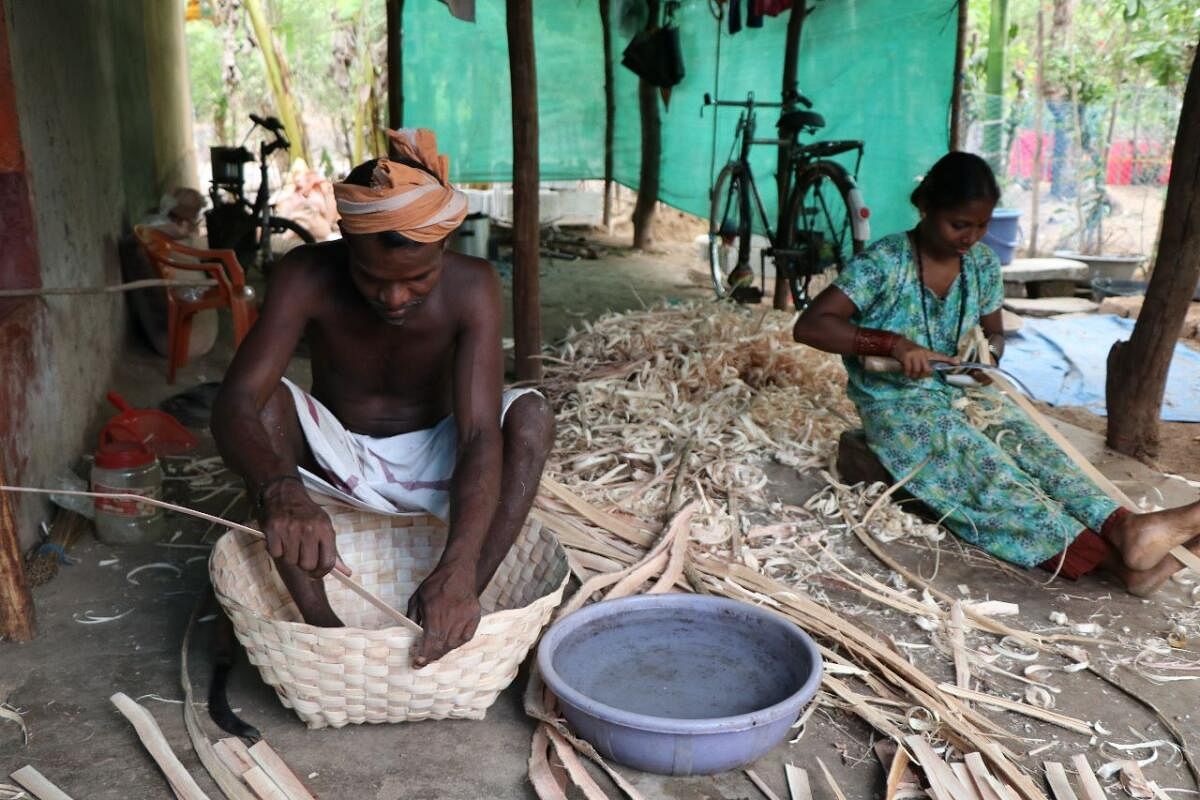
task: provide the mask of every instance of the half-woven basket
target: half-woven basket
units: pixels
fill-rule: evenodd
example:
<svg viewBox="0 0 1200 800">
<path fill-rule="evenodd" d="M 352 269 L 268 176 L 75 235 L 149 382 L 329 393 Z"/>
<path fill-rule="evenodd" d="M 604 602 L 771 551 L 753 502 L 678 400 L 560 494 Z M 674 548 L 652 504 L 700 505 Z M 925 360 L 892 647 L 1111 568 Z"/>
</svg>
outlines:
<svg viewBox="0 0 1200 800">
<path fill-rule="evenodd" d="M 569 575 L 565 553 L 553 533 L 530 519 L 480 599 L 483 615 L 473 639 L 420 670 L 412 668 L 410 653 L 420 635 L 395 625 L 381 612 L 331 578 L 324 579 L 331 605 L 347 627 L 323 628 L 306 625 L 277 572 L 263 541 L 232 529 L 222 536 L 213 549 L 209 570 L 215 591 L 250 659 L 287 708 L 292 708 L 309 728 L 450 718 L 479 719 L 511 681 L 562 597 Z M 389 516 L 369 513 L 343 505 L 325 505 L 336 532 L 338 552 L 361 584 L 403 612 L 412 593 L 435 567 L 445 546 L 446 527 L 431 515 Z"/>
</svg>

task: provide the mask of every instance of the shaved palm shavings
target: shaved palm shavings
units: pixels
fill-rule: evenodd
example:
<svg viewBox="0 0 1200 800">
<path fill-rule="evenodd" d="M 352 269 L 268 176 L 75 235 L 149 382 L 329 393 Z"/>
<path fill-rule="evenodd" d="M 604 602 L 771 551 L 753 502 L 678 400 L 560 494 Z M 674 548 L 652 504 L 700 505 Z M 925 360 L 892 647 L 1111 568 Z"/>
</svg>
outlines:
<svg viewBox="0 0 1200 800">
<path fill-rule="evenodd" d="M 182 570 L 175 565 L 165 562 L 154 562 L 141 565 L 132 569 L 126 574 L 126 578 L 131 584 L 140 585 L 139 582 L 132 576 L 147 570 L 165 570 L 172 571 L 176 577 L 182 576 Z"/>
<path fill-rule="evenodd" d="M 74 617 L 75 621 L 81 624 L 98 624 L 105 623 L 121 619 L 131 613 L 135 609 L 131 608 L 116 615 L 108 616 L 97 616 L 90 610 L 85 611 L 82 615 L 76 614 Z"/>
<path fill-rule="evenodd" d="M 27 745 L 30 737 L 28 729 L 19 710 L 6 703 L 0 703 L 0 720 L 7 720 L 17 724 L 20 728 L 23 739 L 23 743 Z"/>
</svg>

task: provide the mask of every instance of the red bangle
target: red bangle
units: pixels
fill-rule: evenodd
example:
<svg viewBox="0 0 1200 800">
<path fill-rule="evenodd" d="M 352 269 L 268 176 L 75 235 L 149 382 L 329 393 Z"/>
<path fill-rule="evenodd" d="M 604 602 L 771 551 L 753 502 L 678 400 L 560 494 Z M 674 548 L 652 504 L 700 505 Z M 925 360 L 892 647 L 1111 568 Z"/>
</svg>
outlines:
<svg viewBox="0 0 1200 800">
<path fill-rule="evenodd" d="M 882 330 L 859 327 L 856 332 L 853 347 L 854 355 L 873 356 L 891 356 L 893 350 L 902 338 L 897 334 Z"/>
</svg>

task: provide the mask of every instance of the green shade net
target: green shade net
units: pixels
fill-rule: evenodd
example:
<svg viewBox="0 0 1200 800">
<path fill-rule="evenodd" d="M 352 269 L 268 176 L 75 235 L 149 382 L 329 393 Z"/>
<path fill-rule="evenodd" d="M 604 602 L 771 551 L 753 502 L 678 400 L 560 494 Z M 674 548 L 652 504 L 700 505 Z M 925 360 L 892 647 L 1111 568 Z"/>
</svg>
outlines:
<svg viewBox="0 0 1200 800">
<path fill-rule="evenodd" d="M 797 83 L 828 123 L 813 139 L 863 139 L 867 146 L 858 181 L 872 214 L 872 238 L 909 226 L 915 216 L 907 199 L 917 177 L 945 152 L 958 10 L 952 0 L 817 0 L 804 25 Z M 406 4 L 404 23 L 405 125 L 431 127 L 438 133 L 441 150 L 451 155 L 452 179 L 461 182 L 511 181 L 511 106 L 504 0 L 478 0 L 476 24 L 455 21 L 441 3 L 420 0 Z M 662 120 L 661 201 L 706 218 L 713 175 L 714 109 L 700 111 L 705 92 L 737 101 L 753 90 L 760 101 L 779 100 L 787 16 L 767 17 L 762 28 L 745 28 L 734 36 L 722 25 L 718 63 L 718 27 L 707 0 L 685 0 L 674 19 L 680 28 L 687 77 L 674 89 Z M 539 100 L 541 178 L 548 181 L 603 177 L 604 85 L 599 0 L 543 0 L 534 4 Z M 616 101 L 615 178 L 636 190 L 640 165 L 640 131 L 637 77 L 618 63 L 628 38 L 616 29 L 621 2 L 613 1 Z M 776 149 L 756 146 L 751 162 L 769 214 L 774 220 Z M 738 110 L 722 109 L 716 117 L 716 169 L 729 157 Z M 774 137 L 777 110 L 763 108 L 758 117 L 758 138 Z M 838 157 L 852 170 L 854 155 Z"/>
</svg>

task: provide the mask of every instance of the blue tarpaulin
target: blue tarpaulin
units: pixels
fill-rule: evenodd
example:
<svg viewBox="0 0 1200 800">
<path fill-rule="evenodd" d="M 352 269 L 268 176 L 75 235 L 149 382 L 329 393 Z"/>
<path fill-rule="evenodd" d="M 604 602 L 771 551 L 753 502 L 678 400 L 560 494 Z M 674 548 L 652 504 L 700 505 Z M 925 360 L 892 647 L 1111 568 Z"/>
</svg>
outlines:
<svg viewBox="0 0 1200 800">
<path fill-rule="evenodd" d="M 1116 341 L 1130 339 L 1134 321 L 1112 315 L 1082 315 L 1049 319 L 1026 319 L 1021 330 L 1009 336 L 1002 366 L 1020 380 L 1037 399 L 1057 406 L 1081 406 L 1098 415 L 1106 416 L 1105 385 L 1108 352 Z M 1200 422 L 1200 352 L 1177 343 L 1170 367 L 1161 417 L 1164 421 Z"/>
</svg>

